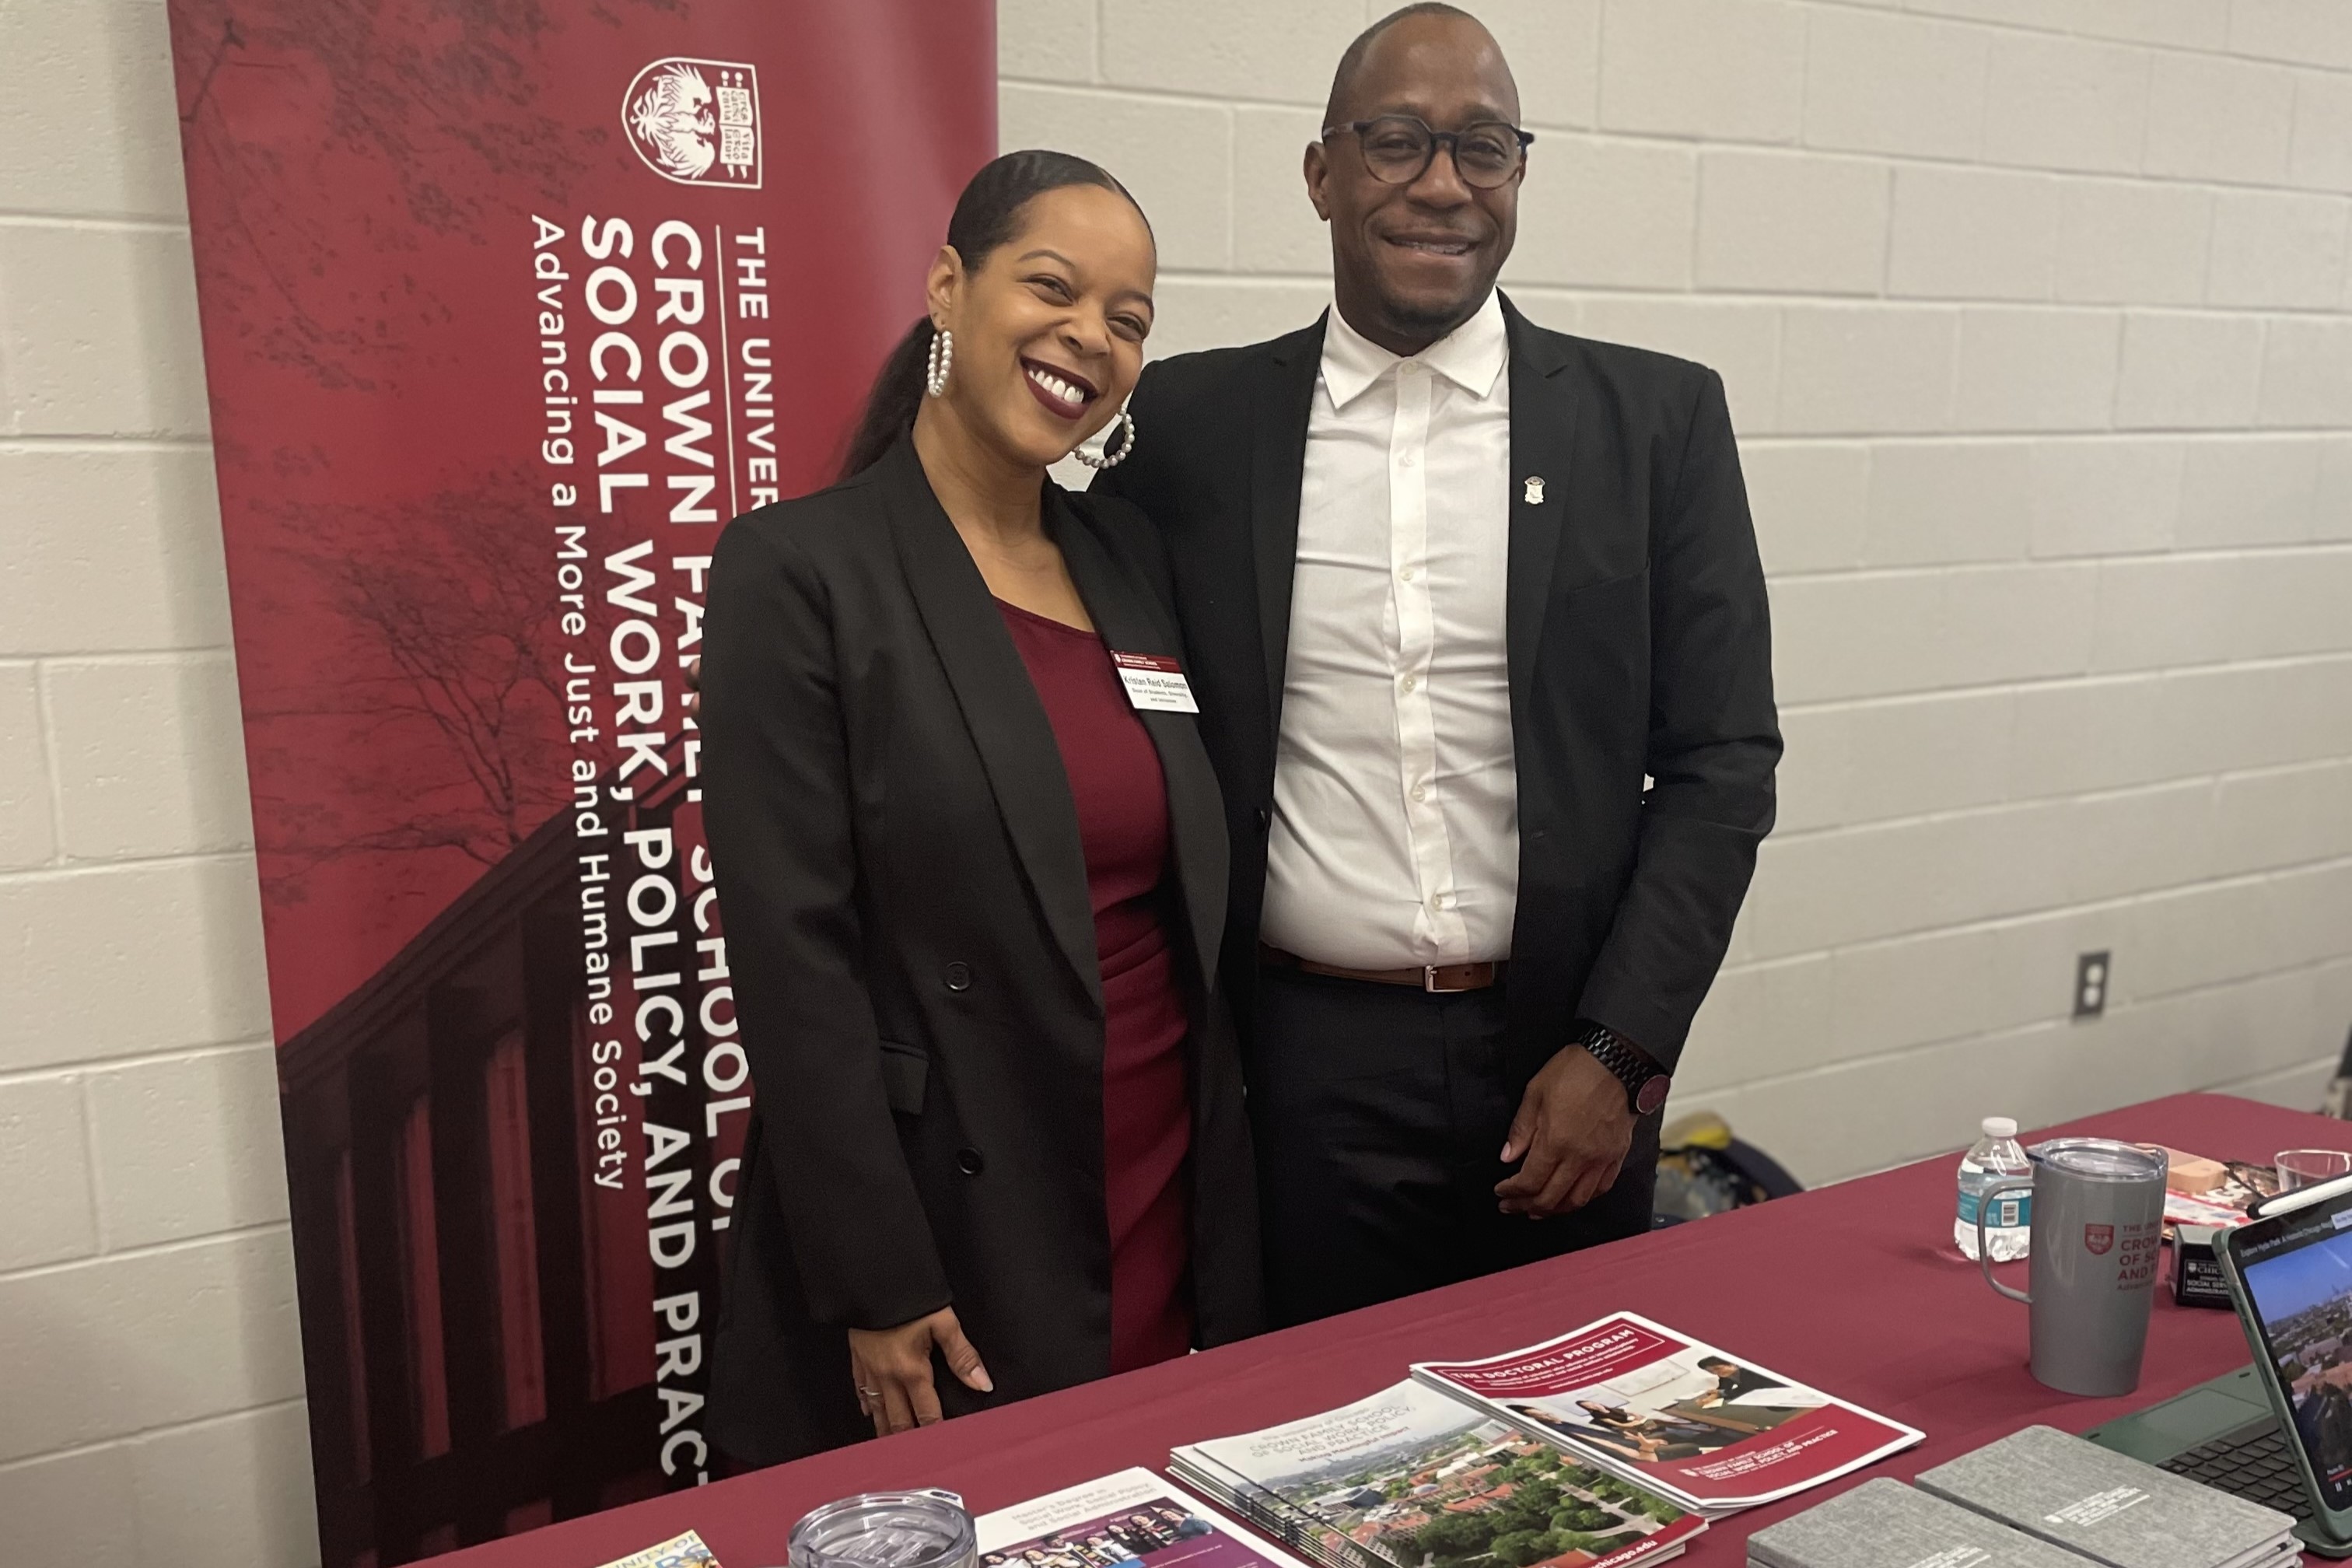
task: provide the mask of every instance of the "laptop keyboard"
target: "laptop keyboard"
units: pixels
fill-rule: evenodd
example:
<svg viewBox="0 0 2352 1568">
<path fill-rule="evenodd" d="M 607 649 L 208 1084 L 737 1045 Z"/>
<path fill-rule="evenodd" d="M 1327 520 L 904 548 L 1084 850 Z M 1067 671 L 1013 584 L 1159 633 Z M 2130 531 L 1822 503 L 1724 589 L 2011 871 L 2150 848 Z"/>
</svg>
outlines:
<svg viewBox="0 0 2352 1568">
<path fill-rule="evenodd" d="M 2292 1515 L 2300 1522 L 2313 1516 L 2297 1469 L 2282 1431 L 2273 1424 L 2247 1433 L 2242 1429 L 2180 1454 L 2162 1463 L 2162 1468 Z"/>
</svg>

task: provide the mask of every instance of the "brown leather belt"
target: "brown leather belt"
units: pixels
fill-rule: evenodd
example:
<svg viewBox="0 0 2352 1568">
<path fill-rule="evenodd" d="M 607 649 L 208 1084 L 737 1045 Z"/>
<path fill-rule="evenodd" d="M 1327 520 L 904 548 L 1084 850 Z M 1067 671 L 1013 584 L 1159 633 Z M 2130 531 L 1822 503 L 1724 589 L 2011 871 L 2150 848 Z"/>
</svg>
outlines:
<svg viewBox="0 0 2352 1568">
<path fill-rule="evenodd" d="M 1373 984 L 1412 987 L 1434 994 L 1473 991 L 1491 987 L 1503 980 L 1508 961 L 1486 962 L 1385 970 L 1356 970 L 1309 960 L 1261 942 L 1261 959 L 1265 963 L 1313 975 Z"/>
</svg>

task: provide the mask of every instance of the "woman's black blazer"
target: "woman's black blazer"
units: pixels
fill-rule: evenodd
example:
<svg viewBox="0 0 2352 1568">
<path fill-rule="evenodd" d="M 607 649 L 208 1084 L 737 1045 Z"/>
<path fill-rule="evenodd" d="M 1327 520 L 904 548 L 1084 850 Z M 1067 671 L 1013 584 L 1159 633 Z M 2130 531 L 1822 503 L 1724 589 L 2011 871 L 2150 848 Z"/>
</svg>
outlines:
<svg viewBox="0 0 2352 1568">
<path fill-rule="evenodd" d="M 702 679 L 704 804 L 744 1046 L 757 1098 L 736 1200 L 730 1281 L 713 1357 L 709 1432 L 738 1463 L 770 1464 L 869 1433 L 855 1405 L 844 1329 L 892 1327 L 951 1304 L 1005 1401 L 1107 1375 L 1110 1352 L 1110 1262 L 1104 1181 L 1104 1015 L 1086 864 L 1055 734 L 984 582 L 905 439 L 876 466 L 830 490 L 747 513 L 724 531 L 709 581 Z M 1227 851 L 1217 785 L 1190 714 L 1143 712 L 1164 771 L 1171 830 L 1171 934 L 1191 1017 L 1192 1285 L 1200 1340 L 1213 1345 L 1261 1327 L 1256 1203 L 1237 1050 L 1212 983 L 1226 892 Z M 1067 493 L 1047 483 L 1043 515 L 1090 616 L 1113 650 L 1179 655 L 1155 531 L 1130 504 Z M 987 1404 L 940 1371 L 937 1383 L 950 1414 Z"/>
</svg>

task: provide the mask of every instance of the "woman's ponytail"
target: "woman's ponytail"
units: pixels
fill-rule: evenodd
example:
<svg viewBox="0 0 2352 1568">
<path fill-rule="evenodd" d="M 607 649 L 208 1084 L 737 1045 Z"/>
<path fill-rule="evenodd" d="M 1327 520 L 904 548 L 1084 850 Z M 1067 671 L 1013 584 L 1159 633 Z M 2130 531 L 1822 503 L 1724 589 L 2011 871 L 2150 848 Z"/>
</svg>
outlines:
<svg viewBox="0 0 2352 1568">
<path fill-rule="evenodd" d="M 919 318 L 887 355 L 868 395 L 866 405 L 847 446 L 839 477 L 845 479 L 876 463 L 912 426 L 926 391 L 929 354 L 935 331 L 928 317 Z"/>
</svg>

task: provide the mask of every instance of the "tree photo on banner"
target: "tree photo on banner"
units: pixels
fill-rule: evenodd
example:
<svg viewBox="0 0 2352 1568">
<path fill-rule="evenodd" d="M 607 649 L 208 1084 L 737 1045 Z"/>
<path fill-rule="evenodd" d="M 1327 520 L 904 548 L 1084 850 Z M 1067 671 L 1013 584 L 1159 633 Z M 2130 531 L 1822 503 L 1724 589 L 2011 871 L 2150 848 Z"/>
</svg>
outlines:
<svg viewBox="0 0 2352 1568">
<path fill-rule="evenodd" d="M 392 1564 L 709 1478 L 699 1412 L 750 1089 L 700 823 L 697 735 L 678 706 L 714 542 L 732 515 L 826 482 L 874 368 L 921 307 L 921 281 L 957 190 L 994 149 L 994 15 L 984 0 L 629 0 L 552 9 L 509 0 L 453 10 L 425 0 L 170 0 L 171 24 L 268 944 L 323 1563 Z"/>
</svg>

